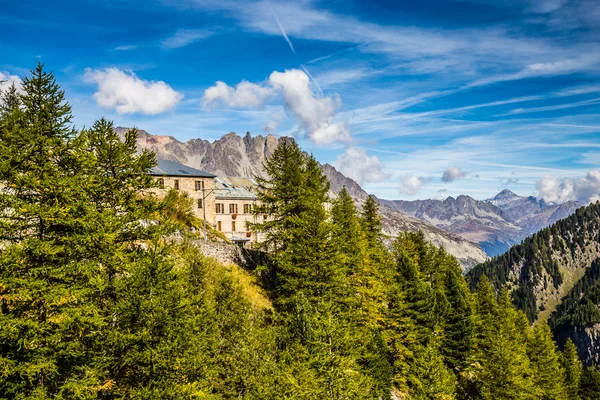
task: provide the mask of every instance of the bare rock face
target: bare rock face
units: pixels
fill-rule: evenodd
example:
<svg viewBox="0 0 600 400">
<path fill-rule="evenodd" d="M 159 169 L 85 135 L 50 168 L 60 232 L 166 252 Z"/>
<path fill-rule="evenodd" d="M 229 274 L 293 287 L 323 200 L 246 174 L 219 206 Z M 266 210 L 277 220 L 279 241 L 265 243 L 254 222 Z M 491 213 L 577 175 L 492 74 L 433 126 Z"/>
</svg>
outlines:
<svg viewBox="0 0 600 400">
<path fill-rule="evenodd" d="M 532 196 L 528 197 L 519 196 L 509 190 L 505 189 L 493 198 L 481 201 L 462 195 L 456 198 L 450 197 L 444 200 L 418 200 L 414 201 L 388 200 L 380 200 L 380 203 L 430 223 L 442 229 L 455 233 L 463 238 L 480 244 L 489 256 L 499 255 L 507 251 L 510 247 L 519 243 L 528 236 L 575 212 L 580 205 L 575 202 L 569 202 L 559 205 L 549 204 Z"/>
<path fill-rule="evenodd" d="M 265 177 L 263 166 L 264 161 L 271 156 L 281 140 L 294 140 L 287 137 L 277 138 L 271 135 L 263 136 L 252 136 L 248 133 L 243 137 L 232 132 L 213 142 L 196 138 L 183 143 L 170 136 L 156 136 L 142 130 L 138 130 L 138 148 L 153 150 L 159 158 L 174 161 L 221 176 Z M 383 221 L 384 233 L 391 236 L 396 236 L 401 232 L 422 230 L 431 242 L 439 246 L 444 246 L 448 252 L 457 258 L 465 270 L 487 259 L 485 252 L 476 244 L 464 238 L 446 231 L 417 218 L 411 217 L 390 207 L 386 204 L 381 204 L 381 212 Z M 325 176 L 329 179 L 331 194 L 335 196 L 345 186 L 350 195 L 359 203 L 365 200 L 368 195 L 357 182 L 345 176 L 329 164 L 322 164 L 321 168 Z M 122 135 L 130 128 L 118 127 L 116 131 Z"/>
</svg>

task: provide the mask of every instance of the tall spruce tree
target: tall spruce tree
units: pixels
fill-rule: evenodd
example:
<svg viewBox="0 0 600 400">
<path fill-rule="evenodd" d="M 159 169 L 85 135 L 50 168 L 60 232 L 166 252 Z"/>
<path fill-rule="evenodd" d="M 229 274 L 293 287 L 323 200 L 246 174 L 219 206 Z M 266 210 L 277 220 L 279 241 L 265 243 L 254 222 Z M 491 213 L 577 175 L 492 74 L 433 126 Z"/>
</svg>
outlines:
<svg viewBox="0 0 600 400">
<path fill-rule="evenodd" d="M 333 225 L 327 218 L 325 204 L 328 200 L 329 184 L 315 159 L 302 153 L 295 142 L 281 141 L 271 157 L 265 163 L 265 170 L 270 178 L 258 180 L 264 189 L 259 192 L 258 196 L 262 204 L 255 212 L 269 214 L 269 218 L 261 223 L 252 225 L 254 230 L 265 232 L 267 237 L 266 243 L 270 248 L 276 275 L 277 303 L 282 307 L 301 291 L 312 303 L 335 298 L 343 288 L 345 272 L 337 263 L 338 253 L 332 248 L 331 239 Z"/>
<path fill-rule="evenodd" d="M 568 398 L 574 400 L 579 400 L 579 388 L 582 371 L 582 365 L 577 352 L 577 349 L 573 341 L 569 338 L 566 343 L 562 355 L 562 361 L 565 374 L 565 386 Z"/>
<path fill-rule="evenodd" d="M 53 75 L 39 64 L 29 77 L 24 78 L 22 84 L 23 93 L 16 98 L 14 91 L 8 95 L 19 105 L 2 111 L 2 139 L 0 146 L 0 229 L 4 247 L 0 255 L 0 293 L 3 303 L 0 325 L 2 352 L 9 366 L 0 385 L 1 398 L 58 396 L 70 391 L 73 383 L 94 384 L 96 380 L 86 373 L 89 360 L 89 343 L 103 325 L 93 304 L 88 303 L 90 293 L 89 282 L 94 273 L 84 261 L 88 255 L 80 244 L 89 238 L 88 221 L 85 217 L 89 206 L 86 201 L 85 185 L 81 185 L 81 155 L 71 124 L 71 109 Z"/>
</svg>

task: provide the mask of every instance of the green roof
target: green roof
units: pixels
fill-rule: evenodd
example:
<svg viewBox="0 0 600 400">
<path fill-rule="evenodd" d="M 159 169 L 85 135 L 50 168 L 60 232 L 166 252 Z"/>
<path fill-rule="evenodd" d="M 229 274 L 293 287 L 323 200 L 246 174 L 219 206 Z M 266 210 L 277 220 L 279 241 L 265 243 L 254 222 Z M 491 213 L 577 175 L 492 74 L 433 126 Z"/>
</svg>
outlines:
<svg viewBox="0 0 600 400">
<path fill-rule="evenodd" d="M 186 166 L 182 164 L 172 161 L 161 159 L 157 159 L 157 165 L 150 170 L 149 174 L 155 176 L 166 176 L 189 177 L 214 178 L 217 176 L 201 170 Z"/>
</svg>

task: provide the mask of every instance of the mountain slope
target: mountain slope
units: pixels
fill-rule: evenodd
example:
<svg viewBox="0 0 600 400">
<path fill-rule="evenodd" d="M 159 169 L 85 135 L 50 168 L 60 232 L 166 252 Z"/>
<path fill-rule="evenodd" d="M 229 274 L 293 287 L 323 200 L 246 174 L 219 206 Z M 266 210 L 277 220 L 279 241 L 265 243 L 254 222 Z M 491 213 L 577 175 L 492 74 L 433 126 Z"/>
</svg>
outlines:
<svg viewBox="0 0 600 400">
<path fill-rule="evenodd" d="M 196 138 L 183 143 L 170 136 L 155 136 L 139 129 L 138 147 L 153 150 L 159 158 L 175 161 L 196 168 L 219 175 L 252 177 L 256 176 L 265 177 L 265 173 L 262 167 L 263 163 L 273 152 L 280 140 L 294 140 L 290 138 L 277 138 L 271 135 L 263 136 L 252 136 L 248 133 L 243 137 L 232 132 L 213 142 Z M 439 246 L 443 246 L 458 259 L 465 270 L 488 259 L 484 251 L 477 245 L 468 240 L 386 206 L 382 204 L 381 211 L 385 233 L 395 237 L 399 232 L 422 230 L 430 241 Z M 368 195 L 357 182 L 345 176 L 329 164 L 324 164 L 320 166 L 330 182 L 332 194 L 338 193 L 345 185 L 353 199 L 363 201 Z M 129 128 L 118 127 L 116 131 L 123 135 Z"/>
<path fill-rule="evenodd" d="M 466 239 L 478 243 L 491 256 L 499 255 L 531 234 L 573 213 L 579 205 L 573 201 L 559 205 L 548 204 L 542 200 L 538 200 L 534 197 L 525 197 L 519 196 L 508 190 L 504 190 L 493 198 L 481 201 L 462 195 L 455 198 L 449 197 L 444 200 L 420 200 L 412 201 L 392 200 L 380 200 L 381 203 L 454 233 Z"/>
<path fill-rule="evenodd" d="M 539 318 L 546 318 L 550 316 L 556 335 L 563 338 L 563 343 L 569 335 L 575 340 L 581 355 L 588 363 L 592 362 L 589 344 L 600 338 L 600 324 L 592 309 L 588 317 L 582 317 L 582 311 L 588 312 L 591 304 L 597 309 L 600 305 L 598 297 L 594 294 L 597 264 L 600 256 L 600 202 L 576 210 L 575 214 L 559 221 L 524 240 L 521 244 L 513 247 L 507 252 L 473 268 L 466 276 L 473 290 L 483 275 L 487 276 L 496 288 L 509 287 L 514 304 L 524 311 L 532 322 Z M 583 302 L 581 307 L 577 306 L 578 302 Z M 599 356 L 596 349 L 594 357 Z"/>
</svg>

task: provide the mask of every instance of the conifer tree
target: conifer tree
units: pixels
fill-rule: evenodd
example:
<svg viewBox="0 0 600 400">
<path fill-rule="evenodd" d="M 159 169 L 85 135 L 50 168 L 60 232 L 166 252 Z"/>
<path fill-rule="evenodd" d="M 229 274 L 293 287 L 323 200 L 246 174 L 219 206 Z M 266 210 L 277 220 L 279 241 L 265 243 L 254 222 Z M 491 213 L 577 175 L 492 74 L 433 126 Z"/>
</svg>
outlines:
<svg viewBox="0 0 600 400">
<path fill-rule="evenodd" d="M 440 353 L 436 341 L 432 340 L 415 355 L 415 361 L 412 368 L 412 373 L 416 378 L 411 398 L 418 399 L 428 399 L 451 400 L 456 398 L 456 379 L 454 374 L 448 370 L 444 363 L 444 359 Z"/>
<path fill-rule="evenodd" d="M 554 400 L 568 399 L 565 389 L 564 372 L 560 363 L 560 359 L 548 324 L 546 320 L 538 322 L 531 330 L 528 346 L 528 354 L 531 362 L 533 381 L 536 386 L 541 399 Z"/>
<path fill-rule="evenodd" d="M 95 383 L 95 379 L 86 373 L 90 342 L 103 325 L 93 305 L 87 303 L 90 293 L 88 282 L 94 275 L 82 261 L 88 256 L 79 244 L 88 237 L 87 222 L 84 216 L 88 207 L 85 191 L 78 174 L 81 164 L 74 131 L 70 124 L 72 118 L 71 109 L 53 75 L 39 64 L 29 77 L 24 78 L 22 83 L 23 93 L 16 97 L 14 91 L 8 93 L 14 106 L 2 110 L 2 140 L 0 144 L 0 181 L 2 188 L 0 195 L 0 233 L 5 247 L 0 254 L 0 296 L 4 299 L 0 319 L 0 330 L 3 334 L 3 355 L 12 362 L 3 380 L 2 397 L 32 396 L 36 397 L 55 396 L 76 383 L 83 385 Z"/>
<path fill-rule="evenodd" d="M 382 230 L 381 218 L 379 214 L 379 207 L 375 198 L 373 195 L 369 195 L 363 204 L 361 215 L 362 229 L 366 236 L 368 242 L 371 246 L 375 246 L 379 244 L 381 239 L 381 228 Z"/>
<path fill-rule="evenodd" d="M 324 205 L 328 200 L 329 184 L 315 159 L 302 153 L 295 142 L 282 141 L 275 150 L 273 156 L 265 162 L 265 169 L 270 178 L 259 180 L 264 189 L 257 194 L 263 204 L 256 212 L 269 212 L 269 220 L 253 225 L 254 230 L 266 232 L 267 238 L 266 243 L 271 246 L 271 253 L 276 270 L 277 292 L 277 302 L 283 308 L 299 291 L 304 293 L 310 301 L 318 302 L 322 299 L 331 299 L 337 296 L 343 288 L 345 273 L 337 264 L 337 254 L 331 246 L 332 223 L 328 220 Z"/>
<path fill-rule="evenodd" d="M 597 400 L 600 392 L 600 372 L 597 368 L 593 367 L 589 367 L 584 369 L 581 376 L 579 392 L 580 398 L 583 400 Z"/>
<path fill-rule="evenodd" d="M 532 371 L 527 353 L 527 344 L 522 322 L 527 320 L 523 314 L 512 306 L 507 291 L 503 290 L 498 300 L 497 307 L 497 316 L 495 320 L 491 320 L 491 312 L 483 318 L 478 319 L 478 323 L 490 323 L 491 327 L 477 326 L 478 335 L 475 344 L 476 348 L 475 359 L 477 366 L 474 373 L 479 374 L 478 380 L 480 384 L 479 393 L 485 399 L 535 399 L 539 394 L 532 381 Z M 486 313 L 496 308 L 490 296 L 491 285 L 484 281 L 480 286 L 482 292 L 477 294 L 478 302 L 478 311 Z"/>
<path fill-rule="evenodd" d="M 404 292 L 409 314 L 415 325 L 416 340 L 423 346 L 426 346 L 434 333 L 438 319 L 435 314 L 436 300 L 435 292 L 430 283 L 425 280 L 420 269 L 420 259 L 419 254 L 422 244 L 413 240 L 416 236 L 411 233 L 406 233 L 399 236 L 393 244 L 393 250 L 396 261 L 396 270 L 395 275 L 397 283 Z"/>
<path fill-rule="evenodd" d="M 455 259 L 447 254 L 443 251 L 441 255 L 445 271 L 444 284 L 446 299 L 448 300 L 449 308 L 446 314 L 440 348 L 442 353 L 449 368 L 454 371 L 459 372 L 465 369 L 468 364 L 468 359 L 471 353 L 473 342 L 473 307 L 471 297 L 468 287 L 461 273 L 461 270 Z"/>
<path fill-rule="evenodd" d="M 582 365 L 578 355 L 576 347 L 573 341 L 569 338 L 564 347 L 562 360 L 565 373 L 565 386 L 568 398 L 574 400 L 579 400 L 579 387 L 582 371 Z"/>
</svg>

